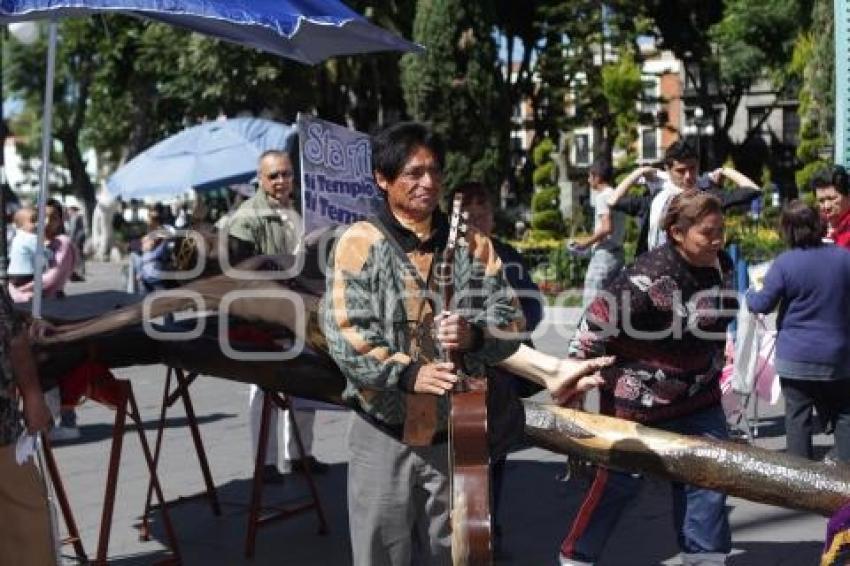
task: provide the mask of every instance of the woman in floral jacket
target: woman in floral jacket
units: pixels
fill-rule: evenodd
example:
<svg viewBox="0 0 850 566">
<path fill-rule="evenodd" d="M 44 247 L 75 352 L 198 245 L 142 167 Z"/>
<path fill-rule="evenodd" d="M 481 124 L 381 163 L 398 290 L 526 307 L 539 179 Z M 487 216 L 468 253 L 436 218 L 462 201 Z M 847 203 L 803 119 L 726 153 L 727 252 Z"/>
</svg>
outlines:
<svg viewBox="0 0 850 566">
<path fill-rule="evenodd" d="M 737 300 L 730 290 L 732 263 L 722 249 L 724 242 L 724 220 L 720 201 L 707 193 L 692 191 L 673 198 L 662 225 L 668 236 L 668 243 L 639 257 L 632 267 L 621 272 L 589 307 L 572 349 L 584 357 L 615 354 L 618 362 L 600 372 L 605 382 L 600 389 L 601 412 L 679 433 L 725 438 L 727 434 L 725 416 L 720 405 L 719 375 L 723 364 L 725 329 L 736 311 Z M 642 478 L 599 467 L 589 491 L 561 547 L 561 564 L 589 564 L 597 561 L 623 509 L 637 494 Z M 687 485 L 673 484 L 673 512 L 684 564 L 724 564 L 732 543 L 723 494 Z"/>
</svg>

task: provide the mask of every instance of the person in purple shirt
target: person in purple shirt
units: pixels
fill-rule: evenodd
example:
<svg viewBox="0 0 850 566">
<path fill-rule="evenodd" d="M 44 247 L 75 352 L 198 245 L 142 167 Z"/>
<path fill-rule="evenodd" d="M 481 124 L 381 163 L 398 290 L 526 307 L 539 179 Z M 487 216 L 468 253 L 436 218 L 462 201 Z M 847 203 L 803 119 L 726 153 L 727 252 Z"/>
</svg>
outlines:
<svg viewBox="0 0 850 566">
<path fill-rule="evenodd" d="M 775 364 L 786 405 L 785 420 L 788 453 L 810 459 L 814 457 L 812 440 L 814 407 L 821 419 L 834 423 L 836 449 L 839 461 L 850 462 L 850 251 L 822 241 L 826 228 L 817 211 L 798 201 L 791 201 L 780 216 L 780 231 L 789 249 L 777 257 L 765 276 L 761 291 L 750 290 L 746 297 L 748 308 L 754 313 L 768 313 L 778 307 L 776 354 Z"/>
</svg>

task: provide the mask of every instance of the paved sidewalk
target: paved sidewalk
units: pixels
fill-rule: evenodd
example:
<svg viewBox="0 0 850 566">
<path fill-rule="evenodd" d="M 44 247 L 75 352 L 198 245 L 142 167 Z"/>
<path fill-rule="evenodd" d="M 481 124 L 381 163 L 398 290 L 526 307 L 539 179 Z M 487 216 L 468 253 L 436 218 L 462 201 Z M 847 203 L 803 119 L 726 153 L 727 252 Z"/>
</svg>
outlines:
<svg viewBox="0 0 850 566">
<path fill-rule="evenodd" d="M 316 515 L 309 513 L 259 530 L 255 560 L 247 561 L 243 554 L 252 461 L 247 424 L 247 386 L 225 380 L 203 376 L 192 386 L 192 396 L 211 467 L 223 505 L 223 517 L 215 517 L 203 498 L 171 507 L 185 565 L 235 564 L 349 565 L 345 486 L 347 412 L 321 410 L 316 419 L 315 455 L 333 466 L 328 474 L 318 478 L 318 486 L 329 524 L 329 534 L 318 536 Z M 565 458 L 539 449 L 529 449 L 512 454 L 507 469 L 503 523 L 510 565 L 555 565 L 557 548 L 583 493 L 582 481 L 561 482 Z M 826 521 L 818 516 L 730 499 L 735 551 L 728 564 L 736 566 L 760 566 L 817 564 Z M 89 557 L 95 555 L 114 412 L 88 402 L 78 409 L 82 439 L 55 448 L 57 457 Z M 636 566 L 679 563 L 670 515 L 669 490 L 664 482 L 649 480 L 637 504 L 626 513 L 599 566 Z M 135 526 L 142 511 L 147 478 L 135 429 L 131 427 L 125 438 L 109 555 L 114 564 L 150 564 L 165 556 L 164 533 L 158 515 L 154 514 L 154 541 L 140 542 Z M 159 473 L 167 498 L 192 495 L 204 488 L 182 408 L 179 402 L 169 415 Z M 158 417 L 165 373 L 164 366 L 143 366 L 117 371 L 118 376 L 132 381 L 151 445 L 154 441 L 153 424 Z M 69 285 L 70 294 L 94 290 L 123 288 L 117 265 L 90 263 L 87 282 Z M 772 448 L 784 447 L 781 407 L 763 406 L 759 445 Z M 283 485 L 266 487 L 268 500 L 285 500 L 306 495 L 305 483 L 294 476 Z M 548 329 L 537 343 L 547 352 L 564 355 L 566 330 L 560 325 Z M 562 323 L 575 313 L 558 313 Z M 832 439 L 818 438 L 819 445 L 828 446 Z"/>
</svg>

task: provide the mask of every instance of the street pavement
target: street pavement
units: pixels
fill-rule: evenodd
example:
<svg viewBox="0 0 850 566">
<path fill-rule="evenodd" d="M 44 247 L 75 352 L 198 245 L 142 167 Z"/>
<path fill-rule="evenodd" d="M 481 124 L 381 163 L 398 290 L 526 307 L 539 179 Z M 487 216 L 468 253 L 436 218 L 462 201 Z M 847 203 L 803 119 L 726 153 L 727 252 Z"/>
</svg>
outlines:
<svg viewBox="0 0 850 566">
<path fill-rule="evenodd" d="M 332 468 L 316 480 L 329 528 L 327 535 L 319 535 L 317 516 L 311 512 L 260 529 L 253 561 L 243 557 L 253 459 L 249 441 L 246 385 L 212 377 L 200 377 L 190 389 L 213 477 L 223 505 L 222 516 L 214 516 L 205 498 L 187 500 L 170 507 L 185 565 L 237 564 L 350 565 L 346 503 L 346 434 L 349 415 L 343 411 L 318 411 L 313 453 Z M 508 557 L 499 563 L 534 566 L 555 565 L 560 542 L 581 500 L 587 482 L 581 478 L 564 481 L 565 457 L 532 447 L 512 454 L 507 465 L 501 517 Z M 728 563 L 734 566 L 817 565 L 827 520 L 811 514 L 768 506 L 731 497 L 729 503 L 734 549 Z M 114 412 L 90 401 L 77 410 L 82 438 L 56 446 L 55 453 L 87 553 L 94 557 L 99 530 Z M 669 485 L 662 481 L 648 478 L 637 502 L 626 511 L 598 566 L 674 565 L 680 563 L 672 524 Z M 151 564 L 168 556 L 160 515 L 153 513 L 153 540 L 140 542 L 137 527 L 143 507 L 148 477 L 135 427 L 130 427 L 125 436 L 109 550 L 110 563 L 125 565 Z M 204 487 L 182 406 L 178 403 L 169 411 L 159 473 L 167 499 L 197 495 Z M 158 419 L 166 369 L 162 366 L 139 366 L 115 371 L 118 377 L 131 380 L 150 444 L 154 443 L 154 422 Z M 124 288 L 118 263 L 89 263 L 87 282 L 68 284 L 69 295 L 99 290 Z M 535 341 L 540 349 L 555 355 L 565 355 L 566 321 L 575 318 L 575 311 L 548 311 L 544 334 Z M 755 444 L 776 450 L 785 447 L 781 405 L 759 407 L 759 432 Z M 291 474 L 283 485 L 266 486 L 266 504 L 293 502 L 308 494 L 302 477 Z M 831 438 L 819 436 L 817 442 L 823 452 L 831 445 Z M 65 546 L 66 563 L 74 563 L 70 546 Z"/>
</svg>

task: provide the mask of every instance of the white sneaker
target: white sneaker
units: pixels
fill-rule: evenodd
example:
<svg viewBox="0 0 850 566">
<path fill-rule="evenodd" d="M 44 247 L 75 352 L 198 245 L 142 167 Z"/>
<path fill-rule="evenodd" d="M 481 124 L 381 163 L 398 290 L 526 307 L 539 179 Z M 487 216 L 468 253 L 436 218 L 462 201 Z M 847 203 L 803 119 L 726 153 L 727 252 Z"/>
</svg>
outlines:
<svg viewBox="0 0 850 566">
<path fill-rule="evenodd" d="M 727 555 L 724 553 L 681 553 L 682 563 L 683 566 L 724 566 L 726 563 L 726 559 Z"/>
<path fill-rule="evenodd" d="M 559 553 L 559 566 L 593 566 L 593 564 L 589 562 L 580 561 L 566 557 Z"/>
<path fill-rule="evenodd" d="M 69 441 L 78 439 L 81 435 L 80 431 L 78 427 L 55 426 L 48 433 L 50 441 L 55 443 Z"/>
</svg>

